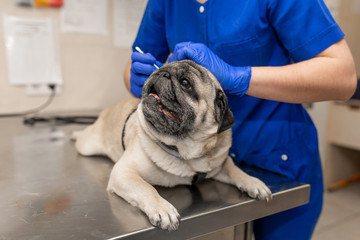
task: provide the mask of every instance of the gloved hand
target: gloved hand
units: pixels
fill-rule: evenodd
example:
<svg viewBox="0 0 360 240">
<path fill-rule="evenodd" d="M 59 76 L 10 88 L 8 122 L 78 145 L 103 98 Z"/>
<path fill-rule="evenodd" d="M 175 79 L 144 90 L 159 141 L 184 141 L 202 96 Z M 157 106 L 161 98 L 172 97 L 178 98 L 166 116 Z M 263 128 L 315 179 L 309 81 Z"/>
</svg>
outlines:
<svg viewBox="0 0 360 240">
<path fill-rule="evenodd" d="M 149 53 L 144 54 L 137 52 L 133 52 L 131 56 L 132 62 L 130 72 L 130 90 L 134 96 L 140 98 L 142 93 L 142 88 L 144 84 L 144 83 L 151 74 L 153 71 L 157 70 L 153 64 L 155 64 L 160 67 L 162 66 L 162 63 L 158 61 Z"/>
<path fill-rule="evenodd" d="M 184 42 L 178 44 L 175 46 L 174 53 L 170 56 L 169 61 L 170 62 L 178 60 L 189 59 L 201 65 L 206 68 L 217 78 L 225 92 L 235 95 L 243 96 L 248 89 L 251 76 L 251 67 L 248 66 L 244 67 L 240 67 L 232 66 L 226 63 L 221 59 L 214 53 L 205 45 L 201 43 Z"/>
</svg>

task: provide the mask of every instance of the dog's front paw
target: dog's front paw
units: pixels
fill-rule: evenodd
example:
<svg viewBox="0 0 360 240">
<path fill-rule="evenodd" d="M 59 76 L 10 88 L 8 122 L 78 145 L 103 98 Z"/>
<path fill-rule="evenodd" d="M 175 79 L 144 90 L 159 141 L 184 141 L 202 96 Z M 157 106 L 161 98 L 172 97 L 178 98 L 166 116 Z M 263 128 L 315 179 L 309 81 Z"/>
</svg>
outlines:
<svg viewBox="0 0 360 240">
<path fill-rule="evenodd" d="M 260 180 L 254 177 L 249 177 L 246 181 L 241 184 L 240 189 L 248 194 L 250 197 L 262 200 L 264 200 L 268 201 L 272 199 L 272 194 L 270 189 Z"/>
<path fill-rule="evenodd" d="M 145 210 L 145 212 L 147 215 L 152 225 L 156 226 L 164 230 L 172 231 L 177 229 L 179 225 L 180 219 L 181 219 L 179 214 L 175 207 L 165 200 L 164 199 L 160 199 L 157 203 Z"/>
</svg>

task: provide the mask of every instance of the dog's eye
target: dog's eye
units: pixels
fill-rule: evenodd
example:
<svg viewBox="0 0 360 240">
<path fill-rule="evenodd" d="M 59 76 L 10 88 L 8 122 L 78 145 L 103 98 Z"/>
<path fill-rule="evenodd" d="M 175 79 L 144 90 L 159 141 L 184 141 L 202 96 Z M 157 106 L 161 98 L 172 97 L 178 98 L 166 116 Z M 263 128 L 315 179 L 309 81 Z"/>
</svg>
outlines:
<svg viewBox="0 0 360 240">
<path fill-rule="evenodd" d="M 191 85 L 189 81 L 185 79 L 182 79 L 178 82 L 180 82 L 181 86 L 185 88 L 186 89 L 190 89 L 191 87 Z"/>
</svg>

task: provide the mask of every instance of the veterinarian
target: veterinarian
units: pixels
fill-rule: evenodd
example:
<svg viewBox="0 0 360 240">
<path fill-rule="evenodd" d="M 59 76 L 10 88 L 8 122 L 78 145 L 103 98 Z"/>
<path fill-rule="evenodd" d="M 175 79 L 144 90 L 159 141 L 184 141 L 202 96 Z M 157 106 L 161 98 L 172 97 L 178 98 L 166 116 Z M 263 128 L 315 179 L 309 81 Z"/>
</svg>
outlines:
<svg viewBox="0 0 360 240">
<path fill-rule="evenodd" d="M 254 228 L 256 239 L 310 239 L 321 211 L 323 198 L 323 185 L 321 164 L 318 148 L 317 132 L 311 119 L 300 103 L 333 100 L 346 100 L 351 97 L 356 87 L 356 75 L 352 56 L 344 39 L 344 34 L 332 17 L 322 0 L 230 0 L 226 1 L 218 0 L 199 1 L 191 0 L 174 1 L 166 0 L 149 0 L 146 10 L 133 47 L 138 46 L 147 54 L 133 53 L 125 72 L 125 81 L 127 86 L 135 96 L 140 97 L 143 83 L 152 72 L 156 70 L 153 64 L 162 65 L 173 52 L 168 61 L 190 59 L 207 68 L 216 76 L 227 94 L 230 107 L 236 119 L 236 123 L 233 129 L 233 145 L 229 153 L 237 164 L 244 163 L 284 175 L 302 182 L 311 183 L 311 192 L 309 204 L 255 221 Z"/>
</svg>

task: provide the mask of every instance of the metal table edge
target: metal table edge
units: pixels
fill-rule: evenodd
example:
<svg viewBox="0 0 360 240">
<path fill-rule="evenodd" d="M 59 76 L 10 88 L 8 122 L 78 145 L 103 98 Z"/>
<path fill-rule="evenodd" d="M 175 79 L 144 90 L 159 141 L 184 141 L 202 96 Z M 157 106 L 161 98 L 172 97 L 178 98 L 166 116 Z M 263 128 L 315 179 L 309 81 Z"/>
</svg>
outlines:
<svg viewBox="0 0 360 240">
<path fill-rule="evenodd" d="M 165 231 L 155 227 L 146 228 L 119 236 L 114 236 L 108 240 L 127 239 L 135 240 L 138 239 L 154 239 L 161 240 L 170 239 L 174 240 L 179 239 L 186 239 L 206 234 L 228 227 L 242 224 L 277 213 L 284 211 L 307 204 L 309 202 L 310 192 L 310 184 L 304 184 L 299 186 L 277 192 L 272 195 L 272 199 L 268 202 L 265 200 L 258 200 L 249 198 L 249 201 L 234 204 L 212 211 L 189 216 L 181 219 L 180 225 L 178 230 L 171 232 Z M 217 219 L 221 219 L 220 223 Z"/>
</svg>

